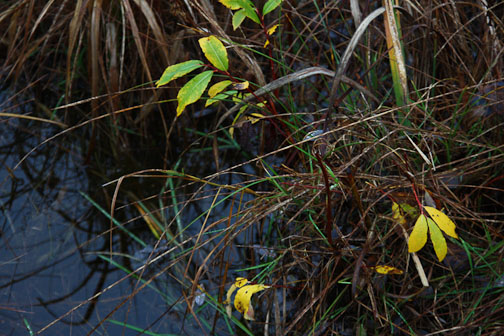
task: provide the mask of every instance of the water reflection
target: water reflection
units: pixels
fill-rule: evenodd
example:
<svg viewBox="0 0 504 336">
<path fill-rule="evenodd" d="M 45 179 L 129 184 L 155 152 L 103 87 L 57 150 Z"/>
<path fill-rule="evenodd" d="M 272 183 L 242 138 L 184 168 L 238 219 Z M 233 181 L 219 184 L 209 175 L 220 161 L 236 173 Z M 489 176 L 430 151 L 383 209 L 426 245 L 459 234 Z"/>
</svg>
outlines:
<svg viewBox="0 0 504 336">
<path fill-rule="evenodd" d="M 2 213 L 0 225 L 2 243 L 0 249 L 0 328 L 3 334 L 9 335 L 28 334 L 27 325 L 36 332 L 56 319 L 60 320 L 45 333 L 53 335 L 86 334 L 114 309 L 121 298 L 130 294 L 133 281 L 123 281 L 95 299 L 90 299 L 118 280 L 124 277 L 124 273 L 100 257 L 98 251 L 104 252 L 111 250 L 129 254 L 131 242 L 127 236 L 114 231 L 113 235 L 109 235 L 110 221 L 85 199 L 82 192 L 100 204 L 105 205 L 110 203 L 100 186 L 104 181 L 89 177 L 88 172 L 92 167 L 82 167 L 83 158 L 77 141 L 63 137 L 44 146 L 32 154 L 15 171 L 11 170 L 24 155 L 46 138 L 59 130 L 53 127 L 27 120 L 12 118 L 2 120 L 0 128 L 0 209 Z M 147 294 L 135 298 L 135 306 L 140 310 L 147 301 L 150 315 L 162 315 L 164 308 L 160 296 Z M 113 317 L 118 320 L 126 320 L 132 324 L 147 327 L 153 320 L 144 316 L 132 313 L 125 319 L 129 307 L 117 310 Z M 0 111 L 11 109 L 16 102 L 5 100 L 9 93 L 4 92 L 0 98 Z M 109 334 L 123 331 L 123 327 L 107 323 L 106 329 Z M 31 105 L 20 106 L 26 109 L 16 111 L 24 114 L 30 111 Z M 58 319 L 78 305 L 82 305 L 63 318 Z"/>
</svg>

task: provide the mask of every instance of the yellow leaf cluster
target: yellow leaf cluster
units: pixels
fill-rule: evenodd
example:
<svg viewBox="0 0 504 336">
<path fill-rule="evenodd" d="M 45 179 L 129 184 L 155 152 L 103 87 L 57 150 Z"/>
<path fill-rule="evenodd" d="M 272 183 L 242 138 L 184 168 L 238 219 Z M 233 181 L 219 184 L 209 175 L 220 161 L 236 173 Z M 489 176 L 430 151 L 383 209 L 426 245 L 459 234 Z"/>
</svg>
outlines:
<svg viewBox="0 0 504 336">
<path fill-rule="evenodd" d="M 422 214 L 418 217 L 408 242 L 408 248 L 409 252 L 417 252 L 427 243 L 427 232 L 429 232 L 434 249 L 439 261 L 442 261 L 445 257 L 447 253 L 447 245 L 444 237 L 442 231 L 449 236 L 458 239 L 458 236 L 455 231 L 456 226 L 452 220 L 444 213 L 432 207 L 426 206 L 424 208 L 429 216 Z"/>
<path fill-rule="evenodd" d="M 232 293 L 238 288 L 237 292 L 234 299 L 234 305 L 237 310 L 244 315 L 244 318 L 248 320 L 254 320 L 254 311 L 252 306 L 250 302 L 252 295 L 256 293 L 271 287 L 263 284 L 249 284 L 248 280 L 242 277 L 238 277 L 228 290 L 227 295 L 227 300 L 223 303 L 227 304 L 226 310 L 229 317 L 231 314 L 232 310 L 230 305 Z"/>
</svg>

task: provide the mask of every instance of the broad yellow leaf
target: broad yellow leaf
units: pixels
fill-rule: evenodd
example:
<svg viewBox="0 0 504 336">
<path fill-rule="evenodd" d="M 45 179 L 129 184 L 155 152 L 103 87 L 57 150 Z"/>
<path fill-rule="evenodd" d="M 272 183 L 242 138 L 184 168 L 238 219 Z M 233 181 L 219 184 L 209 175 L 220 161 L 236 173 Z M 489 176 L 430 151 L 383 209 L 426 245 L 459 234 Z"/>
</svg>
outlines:
<svg viewBox="0 0 504 336">
<path fill-rule="evenodd" d="M 268 288 L 271 287 L 261 284 L 256 284 L 254 285 L 246 285 L 240 288 L 236 294 L 234 301 L 234 305 L 237 310 L 244 315 L 244 318 L 248 320 L 254 320 L 254 311 L 250 301 L 253 294 Z"/>
<path fill-rule="evenodd" d="M 211 98 L 215 97 L 218 93 L 222 92 L 225 88 L 231 84 L 231 81 L 229 80 L 224 80 L 213 85 L 209 88 L 208 93 L 209 97 Z"/>
<path fill-rule="evenodd" d="M 441 231 L 436 224 L 432 219 L 428 218 L 427 221 L 429 229 L 430 237 L 433 244 L 434 249 L 439 261 L 441 262 L 445 257 L 447 253 L 447 246 L 446 241 Z"/>
<path fill-rule="evenodd" d="M 403 274 L 403 271 L 394 267 L 385 265 L 376 265 L 378 266 L 370 267 L 370 268 L 374 270 L 378 273 L 383 274 Z"/>
<path fill-rule="evenodd" d="M 442 230 L 448 235 L 454 238 L 458 239 L 458 236 L 456 232 L 455 233 L 456 226 L 454 223 L 447 215 L 440 211 L 435 208 L 427 206 L 423 206 L 429 215 L 439 227 Z"/>
<path fill-rule="evenodd" d="M 427 235 L 428 227 L 427 220 L 426 216 L 422 214 L 418 218 L 416 222 L 412 232 L 409 238 L 408 245 L 408 249 L 410 253 L 419 251 L 425 244 L 427 240 Z"/>
<path fill-rule="evenodd" d="M 205 90 L 213 75 L 213 71 L 206 71 L 199 74 L 192 79 L 183 86 L 180 90 L 177 96 L 178 103 L 177 110 L 177 118 L 183 112 L 186 106 L 195 102 L 199 99 Z"/>
<path fill-rule="evenodd" d="M 212 65 L 219 69 L 219 70 L 226 71 L 228 70 L 228 61 L 227 50 L 219 39 L 215 36 L 211 35 L 212 36 L 205 37 L 198 40 L 199 44 L 205 55 Z"/>
</svg>

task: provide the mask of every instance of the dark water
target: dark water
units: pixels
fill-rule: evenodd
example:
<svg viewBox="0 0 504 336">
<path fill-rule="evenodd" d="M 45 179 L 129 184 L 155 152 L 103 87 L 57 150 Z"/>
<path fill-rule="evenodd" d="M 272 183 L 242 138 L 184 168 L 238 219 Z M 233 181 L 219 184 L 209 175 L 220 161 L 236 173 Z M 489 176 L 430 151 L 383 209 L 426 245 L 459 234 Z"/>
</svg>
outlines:
<svg viewBox="0 0 504 336">
<path fill-rule="evenodd" d="M 182 275 L 187 267 L 191 279 L 206 256 L 222 238 L 215 239 L 195 253 L 188 267 L 184 258 L 177 264 L 177 256 L 184 250 L 192 247 L 205 216 L 198 218 L 213 203 L 216 187 L 204 186 L 184 210 L 178 221 L 173 216 L 202 184 L 191 187 L 184 186 L 185 181 L 177 180 L 138 178 L 125 181 L 121 187 L 114 216 L 127 232 L 117 229 L 108 216 L 115 184 L 103 185 L 125 174 L 145 169 L 162 167 L 163 161 L 151 159 L 163 156 L 159 148 L 142 148 L 137 155 L 88 157 L 88 128 L 64 134 L 41 146 L 44 140 L 62 131 L 58 126 L 20 118 L 3 118 L 0 122 L 0 235 L 0 335 L 28 335 L 39 332 L 45 335 L 121 335 L 158 334 L 193 335 L 201 332 L 201 328 L 188 311 L 183 293 L 189 293 L 191 284 Z M 178 244 L 166 245 L 166 239 L 159 243 L 132 204 L 140 199 L 164 223 L 172 223 L 174 233 L 184 228 L 184 233 L 177 238 Z M 186 152 L 178 168 L 196 176 L 204 177 L 216 171 L 211 151 L 203 151 Z M 0 111 L 29 115 L 34 105 L 29 102 L 19 106 L 11 99 L 13 92 L 3 91 L 0 96 Z M 208 331 L 212 328 L 216 311 L 208 299 L 194 306 Z M 228 274 L 229 279 L 247 274 L 232 271 L 246 266 L 239 250 L 233 246 L 226 255 L 233 254 Z M 220 280 L 217 267 L 199 282 L 212 295 L 218 295 Z M 229 213 L 231 198 L 219 205 L 207 220 L 209 224 Z M 228 327 L 221 317 L 215 325 L 218 334 L 231 335 L 235 327 Z M 142 279 L 127 275 L 150 259 L 160 256 L 141 273 Z M 228 162 L 219 168 L 225 168 L 245 158 L 222 150 Z M 237 183 L 242 177 L 233 174 L 213 181 L 224 184 Z M 255 174 L 252 166 L 244 166 L 239 171 Z M 229 192 L 223 191 L 216 201 L 222 200 Z M 238 235 L 234 243 L 243 244 L 244 240 Z M 214 230 L 224 229 L 228 223 L 224 222 Z M 245 195 L 241 202 L 249 201 L 251 196 Z M 210 239 L 210 235 L 201 238 L 200 242 Z M 146 286 L 144 280 L 153 280 Z"/>
<path fill-rule="evenodd" d="M 114 335 L 134 335 L 140 333 L 109 321 L 99 325 L 105 318 L 162 333 L 180 333 L 184 309 L 179 307 L 171 308 L 169 314 L 167 307 L 179 299 L 180 290 L 173 295 L 163 289 L 171 282 L 161 277 L 129 300 L 124 300 L 142 284 L 132 277 L 124 278 L 127 273 L 101 257 L 109 255 L 110 247 L 117 255 L 113 258 L 116 263 L 130 269 L 142 264 L 129 262 L 136 251 L 156 242 L 141 219 L 130 221 L 129 226 L 143 236 L 144 245 L 132 241 L 129 236 L 114 231 L 111 241 L 108 231 L 111 221 L 88 200 L 93 198 L 100 206 L 108 209 L 109 202 L 101 185 L 106 179 L 98 179 L 91 173 L 98 168 L 84 164 L 84 157 L 77 138 L 70 136 L 63 136 L 42 146 L 20 163 L 24 155 L 48 137 L 60 131 L 57 127 L 36 121 L 13 118 L 3 118 L 0 122 L 0 221 L 0 335 L 28 335 L 43 330 L 46 335 L 84 335 L 96 328 L 95 334 Z M 8 98 L 13 94 L 4 91 L 0 96 L 0 111 L 23 114 L 28 113 L 33 106 L 27 103 L 20 109 Z M 184 326 L 190 332 L 192 323 L 188 321 Z M 96 294 L 102 293 L 97 299 L 91 300 Z"/>
</svg>

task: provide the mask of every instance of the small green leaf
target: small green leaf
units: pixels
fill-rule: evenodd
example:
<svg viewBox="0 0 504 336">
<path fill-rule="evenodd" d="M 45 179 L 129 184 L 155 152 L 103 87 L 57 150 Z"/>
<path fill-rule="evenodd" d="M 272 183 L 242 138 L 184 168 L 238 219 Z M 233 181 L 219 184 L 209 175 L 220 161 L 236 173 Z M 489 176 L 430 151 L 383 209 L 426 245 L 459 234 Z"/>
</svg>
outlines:
<svg viewBox="0 0 504 336">
<path fill-rule="evenodd" d="M 268 0 L 265 4 L 263 8 L 263 16 L 274 10 L 281 4 L 282 0 Z"/>
<path fill-rule="evenodd" d="M 429 215 L 439 227 L 442 230 L 448 235 L 454 238 L 458 239 L 458 236 L 455 231 L 456 227 L 454 223 L 447 215 L 440 211 L 432 207 L 427 206 L 423 206 Z"/>
<path fill-rule="evenodd" d="M 434 249 L 439 261 L 441 262 L 445 257 L 447 253 L 447 246 L 446 241 L 441 231 L 436 224 L 432 219 L 428 218 L 427 221 L 429 229 L 430 237 L 433 244 Z"/>
<path fill-rule="evenodd" d="M 412 232 L 409 238 L 408 245 L 408 250 L 410 253 L 419 251 L 426 243 L 427 239 L 427 233 L 428 229 L 427 220 L 426 216 L 422 214 L 418 218 L 416 222 Z"/>
<path fill-rule="evenodd" d="M 166 84 L 175 79 L 183 76 L 189 73 L 194 70 L 203 66 L 203 62 L 199 60 L 192 60 L 172 65 L 166 68 L 161 77 L 156 83 L 156 88 Z"/>
<path fill-rule="evenodd" d="M 218 93 L 222 92 L 224 89 L 232 83 L 230 80 L 224 80 L 213 85 L 209 88 L 208 93 L 209 97 L 211 98 L 215 97 Z"/>
<path fill-rule="evenodd" d="M 215 103 L 226 99 L 230 96 L 235 94 L 239 91 L 234 90 L 230 90 L 223 93 L 218 94 L 212 98 L 207 99 L 206 104 L 205 102 L 205 107 L 207 107 Z"/>
<path fill-rule="evenodd" d="M 228 8 L 232 10 L 242 9 L 240 8 L 242 8 L 241 1 L 242 0 L 219 0 L 219 2 Z"/>
<path fill-rule="evenodd" d="M 242 23 L 246 16 L 245 11 L 244 9 L 241 9 L 234 13 L 232 20 L 233 30 L 236 30 L 241 24 Z"/>
<path fill-rule="evenodd" d="M 241 0 L 240 2 L 244 11 L 245 11 L 245 15 L 253 21 L 257 23 L 257 24 L 261 24 L 261 22 L 258 16 L 255 8 L 252 3 L 248 0 Z"/>
<path fill-rule="evenodd" d="M 201 73 L 196 76 L 184 85 L 180 90 L 177 96 L 178 103 L 177 110 L 177 118 L 183 112 L 186 106 L 195 102 L 199 99 L 205 90 L 213 75 L 213 71 L 209 70 Z"/>
<path fill-rule="evenodd" d="M 198 42 L 206 57 L 210 62 L 213 65 L 220 70 L 224 71 L 228 71 L 228 58 L 226 49 L 220 40 L 216 37 L 214 35 L 202 38 Z"/>
</svg>

